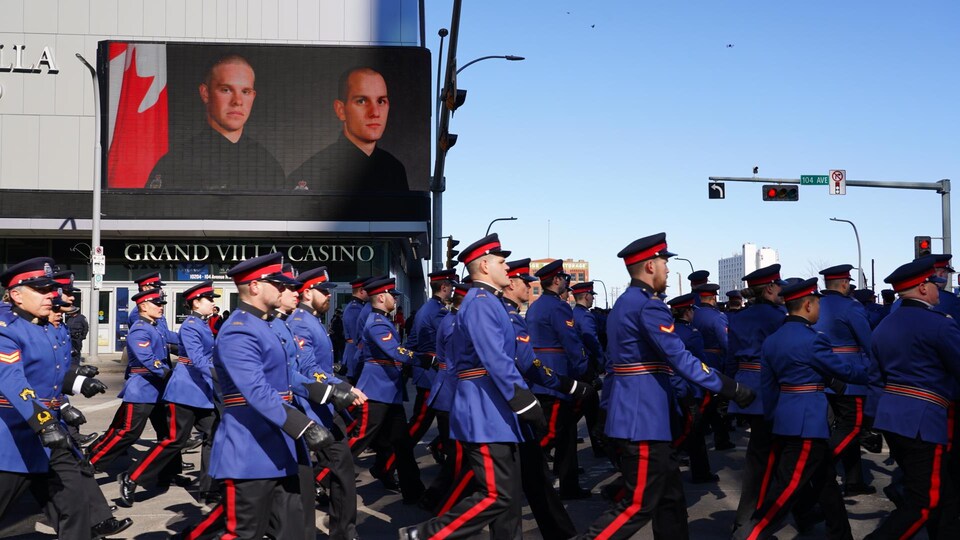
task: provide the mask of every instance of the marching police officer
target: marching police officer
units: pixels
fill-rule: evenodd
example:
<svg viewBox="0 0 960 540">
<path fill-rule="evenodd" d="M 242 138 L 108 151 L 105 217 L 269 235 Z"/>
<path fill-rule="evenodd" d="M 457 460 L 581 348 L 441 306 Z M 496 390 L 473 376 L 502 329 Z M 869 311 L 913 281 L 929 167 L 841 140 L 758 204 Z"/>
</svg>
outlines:
<svg viewBox="0 0 960 540">
<path fill-rule="evenodd" d="M 901 298 L 901 305 L 878 325 L 872 336 L 871 352 L 882 374 L 885 385 L 879 398 L 874 427 L 883 432 L 892 454 L 902 472 L 906 495 L 901 503 L 867 539 L 908 538 L 927 525 L 931 537 L 956 538 L 960 533 L 956 530 L 957 500 L 955 488 L 949 478 L 949 466 L 944 454 L 950 441 L 948 412 L 955 387 L 960 381 L 960 326 L 948 316 L 932 309 L 939 302 L 941 278 L 934 275 L 933 259 L 922 258 L 899 267 L 885 279 Z M 943 523 L 937 523 L 939 515 L 943 515 Z"/>
<path fill-rule="evenodd" d="M 867 383 L 868 367 L 865 357 L 837 352 L 827 335 L 817 331 L 814 326 L 818 321 L 822 304 L 815 277 L 783 288 L 781 294 L 788 311 L 784 324 L 764 341 L 761 354 L 764 408 L 773 418 L 772 430 L 778 440 L 779 456 L 771 484 L 762 486 L 761 491 L 765 493 L 764 501 L 750 521 L 736 531 L 734 538 L 768 538 L 793 506 L 804 489 L 809 489 L 810 496 L 818 498 L 826 520 L 828 539 L 852 539 L 844 502 L 835 478 L 827 412 L 828 402 L 823 389 L 836 383 Z"/>
<path fill-rule="evenodd" d="M 814 322 L 813 328 L 825 334 L 835 353 L 840 356 L 870 366 L 869 372 L 875 385 L 880 385 L 879 374 L 870 357 L 871 328 L 864 306 L 849 296 L 852 265 L 842 264 L 820 270 L 827 288 L 822 293 L 819 310 L 819 320 Z M 874 493 L 877 489 L 864 483 L 859 439 L 860 433 L 874 415 L 877 400 L 868 398 L 868 389 L 866 385 L 847 384 L 841 395 L 828 388 L 827 397 L 835 417 L 835 423 L 830 441 L 833 454 L 840 462 L 845 473 L 844 492 L 848 496 Z"/>
<path fill-rule="evenodd" d="M 362 285 L 369 278 L 364 277 L 351 280 L 352 297 L 343 310 L 342 318 L 345 337 L 345 345 L 343 354 L 339 365 L 353 385 L 357 379 L 355 372 L 350 370 L 355 367 L 355 357 L 359 340 L 356 334 L 357 321 L 360 311 L 367 302 L 367 297 Z"/>
<path fill-rule="evenodd" d="M 687 276 L 689 282 L 691 292 L 699 287 L 708 283 L 710 272 L 706 270 L 695 270 Z M 701 305 L 701 298 L 698 296 L 694 296 L 694 305 L 698 307 Z"/>
<path fill-rule="evenodd" d="M 727 298 L 726 307 L 726 312 L 733 313 L 743 309 L 743 296 L 740 290 L 732 290 L 725 293 Z"/>
<path fill-rule="evenodd" d="M 470 466 L 480 488 L 443 515 L 413 527 L 400 529 L 400 539 L 412 540 L 434 538 L 468 538 L 492 523 L 491 537 L 498 540 L 515 538 L 520 524 L 521 510 L 520 496 L 521 484 L 517 446 L 524 438 L 521 422 L 532 423 L 542 430 L 546 424 L 542 408 L 524 381 L 515 364 L 517 335 L 500 298 L 502 289 L 511 283 L 505 258 L 510 252 L 503 249 L 495 232 L 469 245 L 458 256 L 472 279 L 472 286 L 458 312 L 452 342 L 453 353 L 447 358 L 454 362 L 458 380 L 450 417 L 452 437 L 463 443 Z"/>
<path fill-rule="evenodd" d="M 720 285 L 708 283 L 702 283 L 693 289 L 695 302 L 699 299 L 699 307 L 692 311 L 692 326 L 699 331 L 704 343 L 704 362 L 709 366 L 725 373 L 729 372 L 726 362 L 728 351 L 728 319 L 726 314 L 719 311 L 717 304 L 717 295 Z M 719 412 L 719 400 L 711 399 L 706 405 L 703 416 L 702 421 L 713 428 L 715 450 L 733 449 L 735 445 L 731 442 L 728 427 Z"/>
<path fill-rule="evenodd" d="M 596 294 L 593 281 L 576 283 L 570 288 L 575 300 L 573 313 L 576 329 L 579 333 L 588 356 L 588 367 L 583 379 L 594 384 L 600 384 L 599 376 L 605 368 L 606 363 L 605 354 L 599 339 L 598 326 L 595 315 L 591 310 L 594 304 Z M 593 452 L 596 457 L 604 457 L 603 438 L 598 395 L 594 392 L 590 394 L 590 399 L 586 401 L 578 400 L 574 406 L 576 423 L 582 415 L 586 420 L 586 424 Z"/>
<path fill-rule="evenodd" d="M 595 521 L 582 538 L 628 538 L 657 514 L 657 535 L 673 538 L 687 538 L 687 514 L 677 455 L 670 444 L 678 433 L 680 417 L 677 403 L 669 381 L 670 374 L 675 373 L 708 390 L 718 392 L 746 407 L 755 399 L 754 391 L 705 365 L 688 352 L 675 332 L 675 325 L 669 309 L 656 295 L 666 290 L 668 274 L 667 259 L 675 254 L 668 251 L 665 232 L 635 240 L 619 252 L 631 276 L 630 286 L 617 300 L 608 320 L 608 376 L 613 378 L 606 428 L 606 433 L 619 458 L 619 464 L 629 495 Z"/>
<path fill-rule="evenodd" d="M 571 307 L 562 297 L 568 290 L 567 274 L 563 270 L 563 260 L 556 259 L 535 272 L 544 293 L 528 307 L 526 319 L 532 345 L 537 358 L 558 375 L 578 379 L 586 375 L 587 363 L 583 342 L 575 327 L 575 321 Z M 580 487 L 579 483 L 576 447 L 577 442 L 577 425 L 572 398 L 555 390 L 534 384 L 533 391 L 548 415 L 548 432 L 540 443 L 545 452 L 555 448 L 555 469 L 559 480 L 561 497 L 565 499 L 581 499 L 590 497 L 590 491 Z"/>
<path fill-rule="evenodd" d="M 156 289 L 162 289 L 166 284 L 162 282 L 160 273 L 156 271 L 152 271 L 138 277 L 133 280 L 137 285 L 139 292 Z M 166 318 L 162 317 L 155 321 L 158 328 L 164 336 L 171 351 L 172 351 L 179 345 L 179 338 L 176 332 L 169 329 Z M 140 315 L 139 307 L 135 304 L 128 314 L 128 331 L 132 328 Z M 135 301 L 131 297 L 131 301 Z"/>
</svg>

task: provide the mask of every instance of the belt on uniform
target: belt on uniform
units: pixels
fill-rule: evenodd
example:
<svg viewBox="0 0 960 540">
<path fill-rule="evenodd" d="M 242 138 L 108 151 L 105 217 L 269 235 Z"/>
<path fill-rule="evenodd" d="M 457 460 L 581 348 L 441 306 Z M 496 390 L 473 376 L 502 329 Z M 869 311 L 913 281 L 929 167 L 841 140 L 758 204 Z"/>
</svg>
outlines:
<svg viewBox="0 0 960 540">
<path fill-rule="evenodd" d="M 60 398 L 37 398 L 41 403 L 48 408 L 55 410 L 59 410 L 63 402 Z M 0 397 L 0 408 L 13 408 L 12 404 L 7 399 Z"/>
<path fill-rule="evenodd" d="M 387 359 L 378 359 L 370 358 L 365 361 L 371 363 L 373 363 L 385 366 L 401 368 L 403 364 L 399 362 Z"/>
<path fill-rule="evenodd" d="M 438 362 L 438 369 L 441 370 L 445 370 L 447 369 L 447 365 L 446 363 L 441 361 L 442 362 Z"/>
<path fill-rule="evenodd" d="M 130 368 L 130 373 L 135 374 L 153 374 L 153 372 L 147 368 L 143 367 L 134 367 Z"/>
<path fill-rule="evenodd" d="M 713 354 L 721 354 L 722 350 L 719 348 L 705 348 L 704 351 Z"/>
<path fill-rule="evenodd" d="M 835 353 L 858 353 L 862 351 L 862 348 L 858 346 L 842 346 L 838 347 L 833 347 L 832 350 Z"/>
<path fill-rule="evenodd" d="M 760 362 L 749 362 L 739 361 L 738 364 L 738 369 L 748 371 L 760 371 Z"/>
<path fill-rule="evenodd" d="M 823 392 L 825 387 L 823 384 L 810 383 L 812 384 L 789 385 L 791 384 L 780 384 L 780 390 L 782 393 L 797 394 Z"/>
<path fill-rule="evenodd" d="M 228 394 L 223 396 L 223 403 L 224 407 L 232 407 L 246 405 L 248 404 L 247 400 L 241 394 L 238 393 L 234 394 Z M 292 401 L 292 391 L 288 391 L 284 392 L 277 392 L 283 401 L 290 402 Z"/>
<path fill-rule="evenodd" d="M 652 374 L 662 374 L 673 375 L 672 367 L 663 362 L 637 362 L 639 363 L 621 364 L 615 364 L 612 366 L 613 374 L 617 376 L 626 376 Z"/>
<path fill-rule="evenodd" d="M 475 368 L 462 371 L 457 374 L 458 379 L 462 380 L 466 380 L 478 378 L 488 375 L 488 371 L 484 368 Z"/>
<path fill-rule="evenodd" d="M 884 388 L 884 392 L 892 394 L 910 397 L 926 401 L 939 406 L 945 409 L 949 408 L 950 401 L 936 393 L 931 391 L 911 386 L 899 384 L 888 383 Z"/>
<path fill-rule="evenodd" d="M 537 347 L 534 347 L 534 351 L 537 352 L 560 353 L 565 353 L 565 350 L 563 348 L 549 347 L 545 347 L 541 348 Z"/>
<path fill-rule="evenodd" d="M 354 343 L 354 340 L 351 338 L 347 338 L 346 341 L 346 343 Z"/>
<path fill-rule="evenodd" d="M 192 365 L 193 363 L 191 359 L 187 357 L 182 357 L 182 356 L 177 359 L 178 363 L 188 365 Z"/>
</svg>

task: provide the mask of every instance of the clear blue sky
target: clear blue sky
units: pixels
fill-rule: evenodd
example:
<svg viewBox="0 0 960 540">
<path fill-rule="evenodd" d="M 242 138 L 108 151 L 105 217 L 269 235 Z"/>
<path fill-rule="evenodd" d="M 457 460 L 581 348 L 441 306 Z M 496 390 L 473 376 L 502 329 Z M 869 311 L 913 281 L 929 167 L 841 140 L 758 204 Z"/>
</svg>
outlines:
<svg viewBox="0 0 960 540">
<path fill-rule="evenodd" d="M 594 275 L 611 287 L 627 283 L 626 271 L 615 253 L 635 238 L 666 230 L 670 248 L 716 277 L 718 259 L 738 252 L 743 241 L 778 249 L 785 275 L 808 277 L 816 266 L 856 262 L 856 245 L 850 225 L 828 221 L 831 216 L 854 221 L 859 230 L 867 278 L 874 258 L 878 283 L 895 267 L 913 258 L 914 235 L 941 236 L 941 197 L 934 192 L 849 187 L 846 196 L 829 196 L 824 186 L 804 186 L 798 203 L 762 202 L 760 184 L 727 184 L 727 200 L 707 200 L 707 176 L 751 176 L 755 164 L 763 177 L 791 178 L 846 168 L 849 179 L 933 182 L 950 177 L 955 187 L 954 207 L 960 208 L 960 62 L 960 2 L 749 2 L 525 1 L 464 1 L 459 38 L 459 65 L 489 53 L 525 55 L 525 62 L 484 61 L 460 73 L 459 86 L 469 90 L 467 101 L 451 120 L 451 131 L 461 136 L 447 157 L 444 232 L 468 243 L 482 236 L 491 218 L 516 215 L 519 221 L 495 223 L 494 229 L 515 256 L 587 259 Z M 450 27 L 451 0 L 427 0 L 427 40 L 436 68 L 439 27 Z M 676 294 L 676 272 L 690 273 L 686 262 L 672 262 L 671 295 Z M 955 253 L 960 250 L 957 223 L 953 224 Z"/>
</svg>

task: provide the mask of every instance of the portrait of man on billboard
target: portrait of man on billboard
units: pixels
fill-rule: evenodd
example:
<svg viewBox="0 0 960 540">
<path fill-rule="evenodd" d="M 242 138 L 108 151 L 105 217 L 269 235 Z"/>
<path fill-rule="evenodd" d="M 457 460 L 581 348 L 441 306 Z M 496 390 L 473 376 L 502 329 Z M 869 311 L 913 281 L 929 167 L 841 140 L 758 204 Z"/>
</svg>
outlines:
<svg viewBox="0 0 960 540">
<path fill-rule="evenodd" d="M 198 89 L 199 97 L 205 107 L 206 124 L 202 130 L 191 137 L 186 143 L 174 148 L 160 159 L 149 174 L 145 187 L 151 189 L 170 189 L 194 191 L 227 190 L 293 190 L 286 181 L 283 169 L 275 157 L 243 130 L 252 113 L 256 96 L 254 68 L 246 58 L 236 53 L 229 53 L 218 57 L 210 64 Z"/>
<path fill-rule="evenodd" d="M 370 67 L 362 66 L 346 70 L 340 77 L 338 83 L 338 96 L 333 102 L 333 111 L 342 125 L 342 129 L 336 142 L 316 153 L 288 176 L 288 182 L 294 189 L 315 189 L 345 191 L 375 191 L 390 192 L 409 190 L 405 166 L 389 152 L 377 146 L 386 129 L 390 107 L 387 85 L 382 74 Z"/>
</svg>

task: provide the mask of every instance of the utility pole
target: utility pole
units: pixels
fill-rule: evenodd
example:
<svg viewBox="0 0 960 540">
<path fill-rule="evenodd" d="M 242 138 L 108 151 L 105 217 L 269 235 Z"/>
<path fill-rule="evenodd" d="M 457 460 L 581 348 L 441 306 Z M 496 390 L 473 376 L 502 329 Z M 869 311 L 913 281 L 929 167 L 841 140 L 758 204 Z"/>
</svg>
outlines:
<svg viewBox="0 0 960 540">
<path fill-rule="evenodd" d="M 437 139 L 434 172 L 431 182 L 431 190 L 433 195 L 432 238 L 432 266 L 434 271 L 441 270 L 443 266 L 443 256 L 441 242 L 443 232 L 442 225 L 442 198 L 445 187 L 444 169 L 446 153 L 451 145 L 448 132 L 451 111 L 451 107 L 445 106 L 442 101 L 456 99 L 456 61 L 460 17 L 462 0 L 454 0 L 453 4 L 451 24 L 449 30 L 449 40 L 445 79 L 438 99 L 440 103 L 438 128 L 436 135 Z"/>
</svg>

